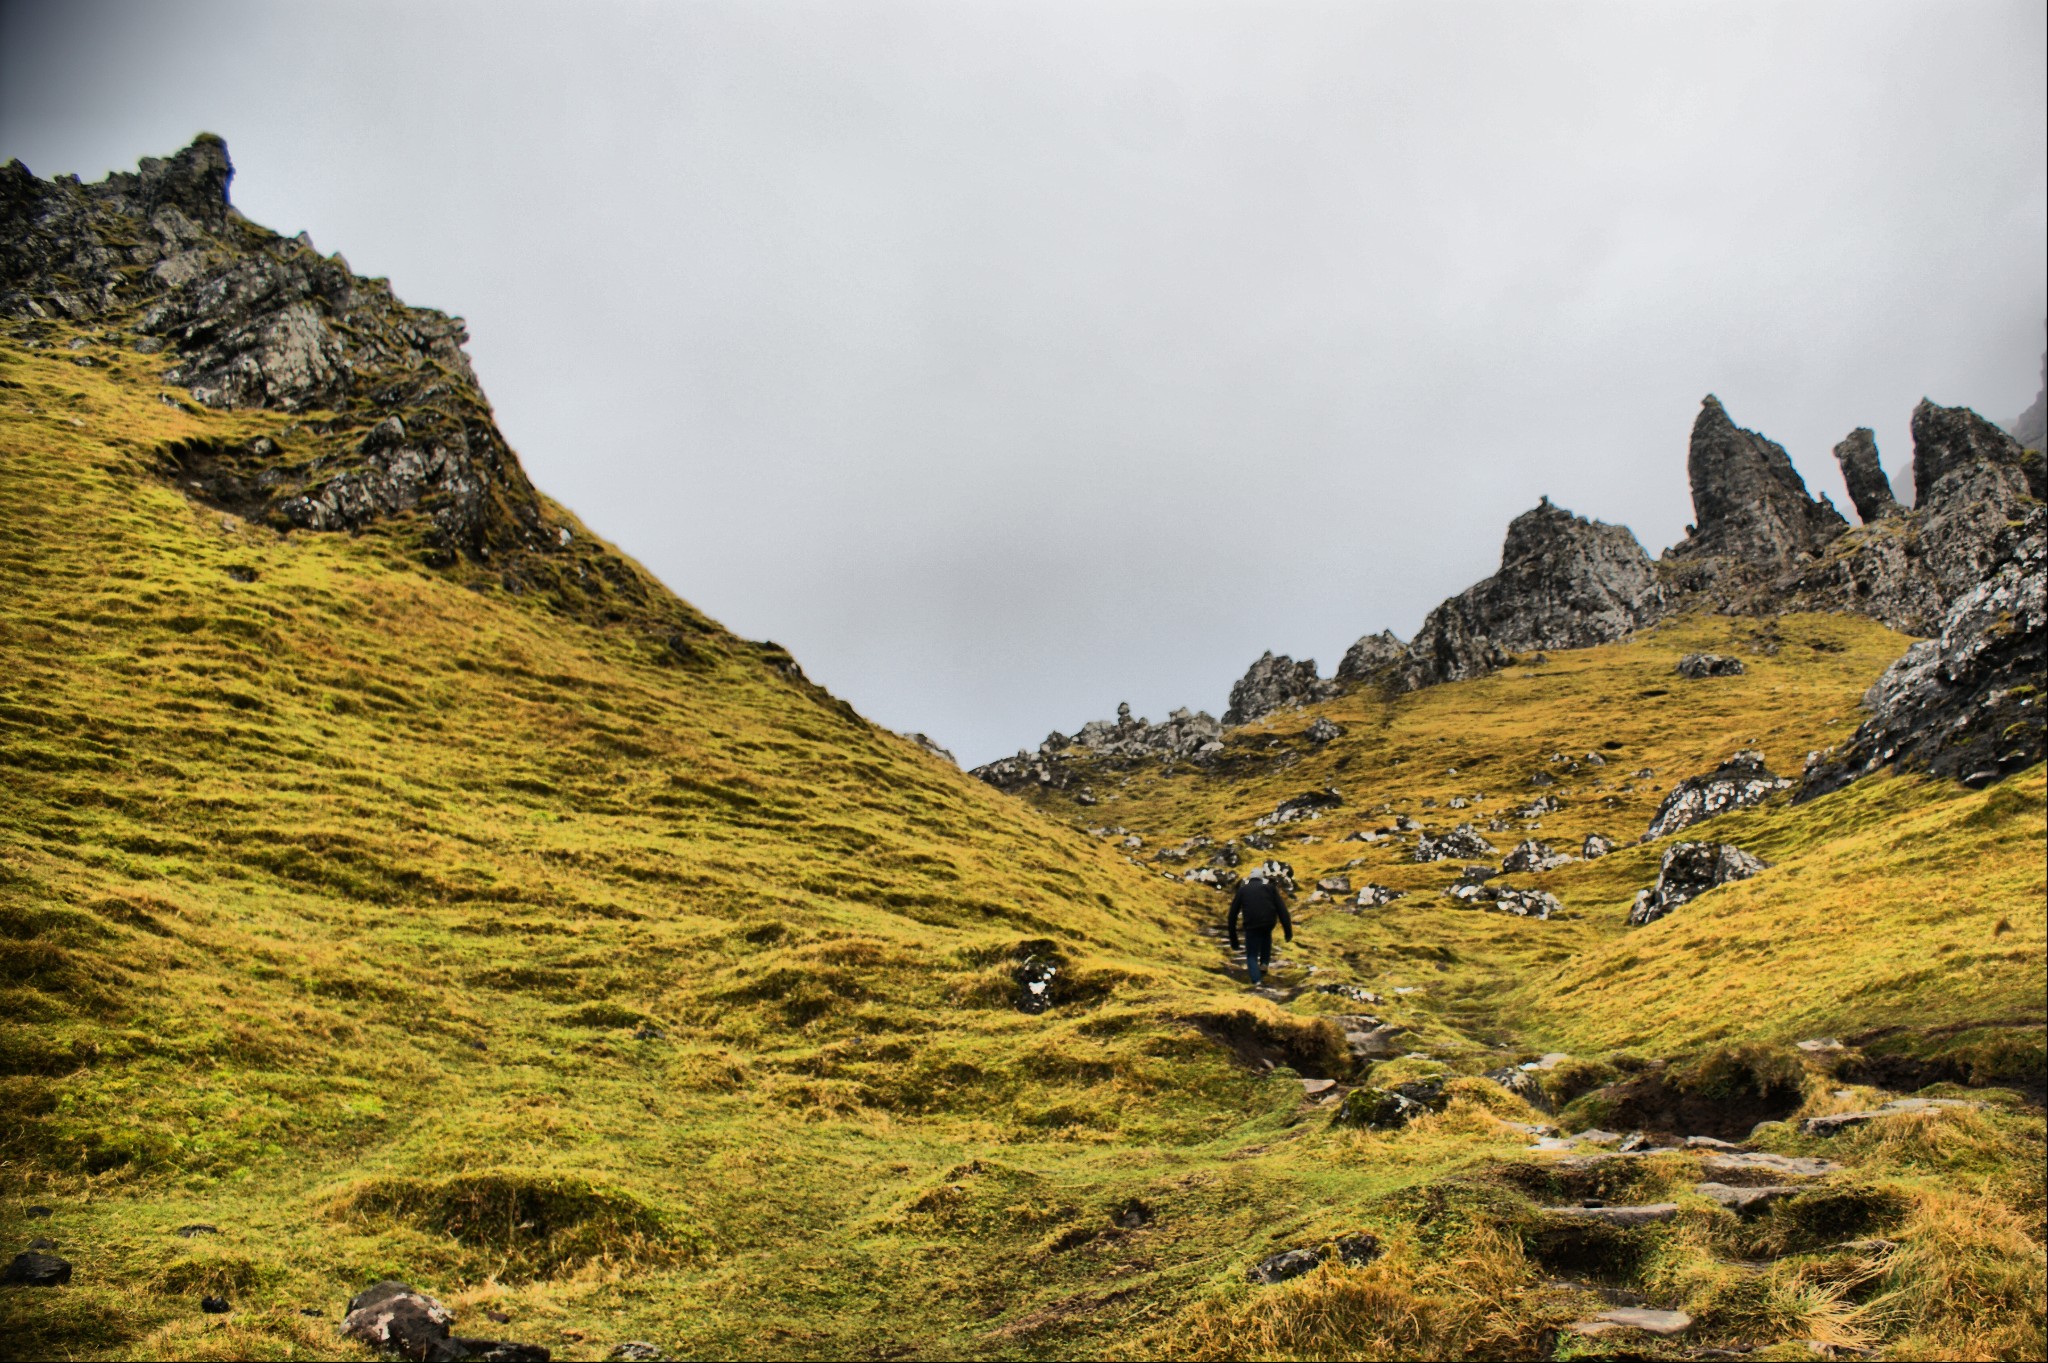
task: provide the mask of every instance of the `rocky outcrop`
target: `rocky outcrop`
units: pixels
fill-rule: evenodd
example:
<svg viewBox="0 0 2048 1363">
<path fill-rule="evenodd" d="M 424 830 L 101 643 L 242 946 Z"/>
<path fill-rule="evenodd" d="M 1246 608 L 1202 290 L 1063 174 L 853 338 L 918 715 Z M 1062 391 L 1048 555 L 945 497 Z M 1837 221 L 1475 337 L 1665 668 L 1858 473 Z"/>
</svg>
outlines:
<svg viewBox="0 0 2048 1363">
<path fill-rule="evenodd" d="M 2048 664 L 2048 515 L 2038 503 L 2000 537 L 1999 565 L 1982 581 L 1958 597 L 1944 616 L 1937 636 L 1914 645 L 1877 680 L 1863 700 L 1870 716 L 1848 742 L 1809 763 L 1797 798 L 1803 800 L 1832 791 L 1863 775 L 1894 765 L 1982 785 L 2041 760 L 2045 750 L 2042 678 Z"/>
<path fill-rule="evenodd" d="M 1058 789 L 1071 785 L 1082 763 L 1094 760 L 1126 765 L 1148 761 L 1190 760 L 1204 763 L 1222 752 L 1222 726 L 1210 715 L 1177 707 L 1165 722 L 1156 725 L 1141 717 L 1133 717 L 1129 703 L 1119 703 L 1115 721 L 1089 721 L 1072 737 L 1057 731 L 1048 735 L 1035 753 L 1027 750 L 973 769 L 969 774 L 1010 793 L 1035 786 Z"/>
<path fill-rule="evenodd" d="M 1685 540 L 1668 552 L 1672 557 L 1691 559 L 1725 558 L 1757 569 L 1776 570 L 1820 551 L 1848 526 L 1826 497 L 1813 499 L 1783 447 L 1759 434 L 1736 426 L 1716 397 L 1707 396 L 1693 426 L 1688 456 L 1688 472 L 1697 519 Z"/>
<path fill-rule="evenodd" d="M 1232 726 L 1242 725 L 1283 709 L 1298 708 L 1334 697 L 1343 689 L 1337 680 L 1320 680 L 1314 659 L 1296 661 L 1285 655 L 1276 656 L 1268 650 L 1231 689 L 1223 723 Z"/>
<path fill-rule="evenodd" d="M 941 760 L 950 765 L 957 766 L 957 760 L 952 752 L 921 732 L 905 732 L 900 735 L 927 754 Z"/>
<path fill-rule="evenodd" d="M 1834 448 L 1834 454 L 1858 516 L 1865 524 L 1874 523 L 1885 516 L 1899 514 L 1903 509 L 1897 501 L 1881 464 L 1873 430 L 1859 427 Z"/>
<path fill-rule="evenodd" d="M 1610 642 L 1654 621 L 1661 612 L 1662 596 L 1655 567 L 1627 528 L 1588 520 L 1549 503 L 1547 497 L 1509 525 L 1498 573 L 1432 610 L 1409 647 L 1399 675 L 1405 690 L 1477 676 L 1504 666 L 1515 653 L 1534 649 L 1575 648 Z"/>
<path fill-rule="evenodd" d="M 417 515 L 424 524 L 425 558 L 441 566 L 507 552 L 554 555 L 568 544 L 506 445 L 465 355 L 462 320 L 400 303 L 385 281 L 356 277 L 339 255 L 323 256 L 303 237 L 289 239 L 243 219 L 227 198 L 233 170 L 224 142 L 209 133 L 169 159 L 145 158 L 134 173 L 116 173 L 95 184 L 39 180 L 17 161 L 0 168 L 0 314 L 26 344 L 38 344 L 48 322 L 91 323 L 100 341 L 165 355 L 163 379 L 207 406 L 333 413 L 295 428 L 288 440 L 185 446 L 165 453 L 163 470 L 194 495 L 279 528 L 357 530 L 372 522 Z"/>
<path fill-rule="evenodd" d="M 1683 904 L 1720 885 L 1753 876 L 1768 868 L 1766 863 L 1732 845 L 1689 842 L 1675 844 L 1664 852 L 1656 885 L 1638 892 L 1627 919 L 1631 926 L 1641 926 L 1656 921 Z"/>
<path fill-rule="evenodd" d="M 1390 630 L 1361 637 L 1347 650 L 1335 673 L 1336 679 L 1345 683 L 1359 683 L 1384 675 L 1407 660 L 1409 650 Z"/>
<path fill-rule="evenodd" d="M 1929 506 L 1937 483 L 1956 470 L 1979 463 L 2002 464 L 2021 471 L 2029 493 L 2037 500 L 2048 496 L 2048 489 L 2042 485 L 2040 460 L 2025 461 L 2023 445 L 2006 432 L 1968 408 L 1939 406 L 1924 398 L 1913 411 L 1911 422 L 1915 448 L 1913 465 L 1916 505 Z"/>
<path fill-rule="evenodd" d="M 1735 754 L 1713 772 L 1679 781 L 1660 805 L 1645 835 L 1645 841 L 1663 837 L 1722 813 L 1759 804 L 1776 791 L 1790 787 L 1793 783 L 1768 771 L 1760 753 L 1746 751 Z"/>
</svg>

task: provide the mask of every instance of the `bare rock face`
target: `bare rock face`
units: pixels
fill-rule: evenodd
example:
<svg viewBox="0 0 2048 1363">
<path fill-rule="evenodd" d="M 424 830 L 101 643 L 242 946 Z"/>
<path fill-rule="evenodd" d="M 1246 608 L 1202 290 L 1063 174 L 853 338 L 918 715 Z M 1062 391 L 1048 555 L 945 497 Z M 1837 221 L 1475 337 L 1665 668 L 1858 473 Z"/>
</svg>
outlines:
<svg viewBox="0 0 2048 1363">
<path fill-rule="evenodd" d="M 1410 646 L 1401 676 L 1406 690 L 1481 675 L 1505 665 L 1514 653 L 1534 649 L 1575 648 L 1610 642 L 1656 620 L 1664 604 L 1655 566 L 1627 528 L 1581 518 L 1544 500 L 1509 526 L 1499 572 L 1431 611 Z"/>
<path fill-rule="evenodd" d="M 1789 787 L 1792 783 L 1769 772 L 1760 753 L 1749 751 L 1736 753 L 1714 771 L 1678 782 L 1660 805 L 1645 836 L 1645 841 L 1663 837 L 1722 813 L 1759 804 L 1775 792 Z"/>
<path fill-rule="evenodd" d="M 1945 408 L 1924 399 L 1915 407 L 1911 423 L 1914 440 L 1914 477 L 1916 505 L 1929 506 L 1936 487 L 1945 476 L 1968 465 L 1987 462 L 2021 469 L 2030 494 L 2037 499 L 2048 497 L 2048 489 L 2043 486 L 2041 461 L 2024 461 L 2024 447 L 2010 435 L 1968 408 Z"/>
<path fill-rule="evenodd" d="M 1847 743 L 1809 763 L 1797 799 L 1810 799 L 1889 766 L 1925 771 L 1980 786 L 2040 761 L 2046 749 L 2041 681 L 2048 660 L 2048 512 L 2037 503 L 2002 535 L 1999 566 L 1954 601 L 1943 617 L 1938 635 L 1915 645 L 1880 677 L 1863 699 L 1870 716 Z"/>
<path fill-rule="evenodd" d="M 1348 683 L 1361 682 L 1383 674 L 1405 662 L 1408 657 L 1407 646 L 1389 630 L 1360 638 L 1347 650 L 1336 671 L 1336 679 Z"/>
<path fill-rule="evenodd" d="M 1834 454 L 1859 517 L 1867 525 L 1887 516 L 1902 512 L 1882 467 L 1873 430 L 1859 427 L 1835 447 Z"/>
<path fill-rule="evenodd" d="M 30 343 L 41 320 L 87 322 L 147 353 L 166 352 L 163 379 L 210 407 L 334 412 L 302 429 L 303 448 L 280 449 L 270 442 L 185 448 L 169 456 L 165 472 L 200 498 L 281 527 L 354 531 L 371 522 L 419 513 L 428 519 L 429 562 L 489 558 L 494 551 L 556 552 L 566 545 L 504 441 L 462 348 L 467 336 L 461 320 L 399 302 L 385 281 L 356 277 L 339 255 L 321 256 L 304 237 L 288 238 L 245 220 L 228 202 L 233 167 L 221 138 L 204 133 L 182 152 L 87 186 L 68 176 L 45 183 L 16 161 L 0 169 L 0 314 Z"/>
<path fill-rule="evenodd" d="M 1331 698 L 1342 690 L 1339 681 L 1319 679 L 1315 661 L 1307 658 L 1298 662 L 1284 655 L 1277 656 L 1268 651 L 1232 686 L 1222 723 L 1232 726 L 1242 725 L 1282 709 L 1297 708 Z"/>
<path fill-rule="evenodd" d="M 1689 445 L 1688 470 L 1697 520 L 1687 539 L 1669 552 L 1680 558 L 1726 557 L 1763 570 L 1775 570 L 1821 550 L 1847 527 L 1845 521 L 1825 497 L 1813 499 L 1783 447 L 1759 434 L 1736 426 L 1716 397 L 1708 395 L 1696 420 Z"/>
<path fill-rule="evenodd" d="M 1126 765 L 1140 762 L 1186 760 L 1205 762 L 1222 752 L 1222 725 L 1208 714 L 1177 707 L 1161 725 L 1133 715 L 1128 703 L 1119 703 L 1115 721 L 1096 720 L 1085 723 L 1073 737 L 1054 731 L 1041 743 L 1036 753 L 1026 750 L 970 770 L 969 774 L 1010 793 L 1029 788 L 1064 789 L 1073 783 L 1078 761 L 1100 759 Z M 1091 802 L 1084 792 L 1083 803 Z"/>
</svg>

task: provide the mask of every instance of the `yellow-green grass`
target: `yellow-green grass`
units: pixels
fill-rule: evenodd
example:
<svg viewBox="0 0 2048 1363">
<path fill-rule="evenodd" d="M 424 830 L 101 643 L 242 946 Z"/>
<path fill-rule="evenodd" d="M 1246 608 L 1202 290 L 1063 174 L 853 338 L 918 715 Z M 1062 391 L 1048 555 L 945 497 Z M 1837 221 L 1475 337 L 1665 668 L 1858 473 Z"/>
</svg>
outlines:
<svg viewBox="0 0 2048 1363">
<path fill-rule="evenodd" d="M 1395 1134 L 1336 1131 L 1283 1071 L 1262 1078 L 1189 1021 L 1255 1029 L 1316 1052 L 1315 1016 L 1362 1006 L 1313 991 L 1284 1006 L 1245 997 L 1208 937 L 1223 902 L 1072 826 L 1120 821 L 1159 843 L 1242 832 L 1281 798 L 1334 781 L 1350 801 L 1278 855 L 1415 891 L 1382 912 L 1303 908 L 1294 961 L 1378 990 L 1429 1055 L 1376 1073 L 1472 1072 L 1548 1047 L 1677 1056 L 1710 1043 L 1906 1025 L 1997 1049 L 1963 1024 L 2040 1018 L 2041 773 L 1984 792 L 1887 777 L 1804 806 L 1728 816 L 1700 831 L 1758 849 L 1774 869 L 1638 931 L 1622 924 L 1630 892 L 1654 876 L 1655 846 L 1537 877 L 1571 912 L 1548 924 L 1452 908 L 1436 894 L 1453 870 L 1337 838 L 1381 801 L 1448 825 L 1420 799 L 1486 790 L 1485 812 L 1535 796 L 1523 783 L 1555 753 L 1606 749 L 1614 764 L 1562 778 L 1567 807 L 1537 834 L 1563 847 L 1592 829 L 1632 838 L 1660 794 L 1590 789 L 1648 764 L 1661 787 L 1755 740 L 1781 771 L 1854 726 L 1856 697 L 1906 641 L 1852 618 L 1792 618 L 1746 677 L 1687 684 L 1669 670 L 1691 648 L 1747 649 L 1754 622 L 1680 621 L 1639 640 L 1389 702 L 1357 692 L 1324 708 L 1351 732 L 1311 751 L 1295 714 L 1232 735 L 1233 774 L 1102 772 L 1099 806 L 1031 810 L 878 731 L 697 615 L 682 657 L 644 613 L 601 611 L 561 590 L 509 594 L 495 569 L 422 567 L 412 522 L 357 536 L 276 533 L 195 503 L 152 470 L 168 440 L 277 436 L 317 420 L 162 402 L 152 359 L 94 345 L 84 368 L 60 345 L 0 358 L 0 1249 L 46 1234 L 77 1267 L 68 1289 L 0 1289 L 0 1338 L 30 1356 L 336 1357 L 339 1304 L 376 1276 L 406 1277 L 455 1305 L 465 1332 L 528 1338 L 577 1359 L 639 1337 L 690 1355 L 1084 1356 L 1128 1352 L 1522 1352 L 1589 1305 L 1524 1252 L 1532 1195 L 1498 1173 L 1525 1160 L 1519 1100 L 1465 1077 L 1449 1109 Z M 2039 1188 L 2014 1175 L 2039 1148 L 2040 1119 L 2003 1110 L 1936 1120 L 1904 1156 L 1873 1134 L 1863 1176 L 1898 1184 L 1913 1210 L 1888 1314 L 1854 1326 L 1882 1344 L 1974 1341 L 2009 1354 L 2040 1334 L 2013 1289 L 2039 1283 Z M 1275 1290 L 1247 1287 L 1243 1268 L 1272 1251 L 1360 1228 L 1392 1247 L 1362 1287 L 1336 1268 Z M 1718 1301 L 1727 1227 L 1642 1269 Z M 1789 1339 L 1791 1288 L 1723 1313 L 1726 1338 Z M 1055 1009 L 1018 1013 L 1013 965 L 1031 951 L 1061 954 Z M 1976 1282 L 1984 1318 L 1929 1327 L 1901 1304 Z M 1282 771 L 1260 756 L 1273 735 L 1303 754 Z M 224 1320 L 195 1309 L 215 1289 L 237 1305 Z M 557 507 L 586 553 L 611 552 Z M 1810 1105 L 1841 1106 L 1815 1072 Z"/>
</svg>

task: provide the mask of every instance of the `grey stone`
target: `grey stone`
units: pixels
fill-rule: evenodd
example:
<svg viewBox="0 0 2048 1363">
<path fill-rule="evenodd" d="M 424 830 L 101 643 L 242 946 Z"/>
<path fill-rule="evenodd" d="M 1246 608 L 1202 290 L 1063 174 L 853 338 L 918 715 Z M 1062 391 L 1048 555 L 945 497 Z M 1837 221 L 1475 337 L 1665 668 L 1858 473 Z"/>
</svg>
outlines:
<svg viewBox="0 0 2048 1363">
<path fill-rule="evenodd" d="M 1913 468 L 1916 506 L 1928 507 L 1941 480 L 1957 469 L 1980 461 L 2001 464 L 2022 470 L 2031 495 L 2038 500 L 2048 496 L 2039 479 L 2040 462 L 2024 460 L 2024 446 L 2005 431 L 1966 407 L 1943 407 L 1923 398 L 1912 413 L 1911 426 L 1914 442 Z"/>
<path fill-rule="evenodd" d="M 1418 863 L 1430 862 L 1448 859 L 1463 859 L 1497 854 L 1497 849 L 1478 833 L 1472 824 L 1468 822 L 1460 824 L 1448 833 L 1433 836 L 1425 832 L 1418 836 L 1413 858 Z"/>
<path fill-rule="evenodd" d="M 1344 733 L 1343 728 L 1326 718 L 1318 716 L 1304 733 L 1312 744 L 1321 745 L 1333 741 Z"/>
<path fill-rule="evenodd" d="M 1688 468 L 1696 519 L 1685 540 L 1668 552 L 1675 559 L 1725 558 L 1754 568 L 1777 570 L 1823 548 L 1847 528 L 1846 522 L 1825 498 L 1813 499 L 1782 446 L 1752 431 L 1737 427 L 1716 397 L 1709 395 L 1702 403 L 1689 443 Z"/>
<path fill-rule="evenodd" d="M 921 732 L 903 732 L 901 736 L 926 753 L 950 765 L 957 767 L 957 760 L 952 752 Z"/>
<path fill-rule="evenodd" d="M 435 1299 L 398 1280 L 382 1280 L 351 1299 L 340 1329 L 343 1335 L 377 1349 L 386 1349 L 411 1359 L 425 1358 L 434 1345 L 448 1340 L 454 1320 L 453 1314 Z"/>
<path fill-rule="evenodd" d="M 1745 666 L 1739 659 L 1725 655 L 1709 653 L 1692 653 L 1684 656 L 1676 666 L 1676 672 L 1690 679 L 1701 679 L 1710 677 L 1740 675 L 1745 672 Z"/>
<path fill-rule="evenodd" d="M 1347 683 L 1358 683 L 1383 675 L 1407 661 L 1408 649 L 1399 638 L 1389 631 L 1362 637 L 1347 650 L 1335 673 L 1336 680 Z"/>
<path fill-rule="evenodd" d="M 1348 1093 L 1332 1118 L 1334 1125 L 1380 1130 L 1397 1129 L 1428 1111 L 1425 1106 L 1399 1093 L 1386 1089 L 1373 1087 L 1355 1089 Z"/>
<path fill-rule="evenodd" d="M 1372 1262 L 1380 1253 L 1377 1237 L 1367 1234 L 1354 1234 L 1340 1237 L 1324 1245 L 1294 1249 L 1271 1256 L 1247 1270 L 1247 1277 L 1254 1284 L 1271 1285 L 1305 1274 L 1326 1261 L 1333 1260 L 1356 1266 Z"/>
<path fill-rule="evenodd" d="M 1791 1197 L 1800 1191 L 1799 1187 L 1788 1185 L 1769 1185 L 1737 1186 L 1714 1182 L 1704 1182 L 1694 1186 L 1695 1192 L 1742 1216 L 1749 1216 L 1765 1210 L 1771 1203 Z"/>
<path fill-rule="evenodd" d="M 1833 449 L 1852 502 L 1861 521 L 1868 525 L 1888 516 L 1903 513 L 1881 464 L 1873 430 L 1859 427 Z"/>
<path fill-rule="evenodd" d="M 1915 644 L 1877 680 L 1863 698 L 1869 716 L 1846 743 L 1809 763 L 1796 798 L 1803 801 L 1842 787 L 1858 777 L 1891 767 L 1919 771 L 1981 785 L 2043 760 L 2044 715 L 2039 686 L 2048 658 L 2048 510 L 2033 504 L 2005 523 L 1993 542 L 1997 564 L 1981 581 L 1959 595 L 1944 613 L 1937 636 Z M 1949 476 L 1942 487 L 1987 469 L 1981 463 Z"/>
<path fill-rule="evenodd" d="M 1632 1228 L 1668 1222 L 1675 1218 L 1679 1209 L 1676 1203 L 1658 1203 L 1632 1206 L 1581 1207 L 1577 1206 L 1550 1207 L 1543 1210 L 1545 1216 L 1565 1221 L 1595 1223 L 1618 1228 Z"/>
<path fill-rule="evenodd" d="M 1777 791 L 1789 788 L 1793 783 L 1768 771 L 1760 753 L 1747 751 L 1736 753 L 1714 771 L 1677 782 L 1659 806 L 1645 835 L 1646 841 L 1661 838 L 1722 813 L 1759 804 Z"/>
<path fill-rule="evenodd" d="M 1582 844 L 1582 857 L 1587 860 L 1597 859 L 1614 851 L 1616 844 L 1610 839 L 1600 833 L 1589 833 Z"/>
<path fill-rule="evenodd" d="M 1378 884 L 1369 884 L 1358 891 L 1353 902 L 1358 909 L 1382 907 L 1401 897 L 1403 892 Z"/>
<path fill-rule="evenodd" d="M 1519 916 L 1547 920 L 1562 913 L 1563 905 L 1555 895 L 1547 891 L 1517 888 L 1500 888 L 1495 891 L 1494 906 L 1501 911 Z"/>
<path fill-rule="evenodd" d="M 1633 1330 L 1666 1337 L 1683 1333 L 1692 1326 L 1692 1319 L 1686 1312 L 1643 1307 L 1618 1307 L 1601 1313 L 1587 1321 L 1577 1322 L 1570 1328 L 1577 1333 L 1596 1337 L 1605 1334 Z"/>
<path fill-rule="evenodd" d="M 1517 1066 L 1508 1066 L 1487 1073 L 1485 1077 L 1544 1114 L 1554 1114 L 1556 1108 L 1534 1074 Z"/>
<path fill-rule="evenodd" d="M 1399 686 L 1409 689 L 1481 675 L 1505 666 L 1514 653 L 1540 649 L 1584 647 L 1616 640 L 1659 618 L 1663 597 L 1655 566 L 1627 528 L 1584 519 L 1549 503 L 1547 497 L 1509 525 L 1498 573 L 1433 609 L 1407 650 L 1407 660 L 1400 664 Z"/>
<path fill-rule="evenodd" d="M 2042 363 L 2042 384 L 2033 403 L 2009 424 L 2009 431 L 2018 442 L 2032 451 L 2040 451 L 2044 442 L 2044 435 L 2048 435 L 2048 352 L 2044 352 Z"/>
<path fill-rule="evenodd" d="M 1842 1166 L 1825 1158 L 1802 1156 L 1785 1156 L 1770 1152 L 1754 1152 L 1716 1147 L 1709 1147 L 1701 1157 L 1701 1169 L 1713 1179 L 1722 1182 L 1748 1182 L 1759 1176 L 1772 1179 L 1795 1178 L 1807 1179 L 1821 1177 L 1836 1171 Z M 1688 1138 L 1688 1145 L 1707 1138 Z"/>
<path fill-rule="evenodd" d="M 1268 651 L 1232 686 L 1223 722 L 1227 726 L 1240 726 L 1282 709 L 1297 708 L 1331 698 L 1341 691 L 1341 684 L 1335 680 L 1318 679 L 1316 663 L 1311 658 L 1298 662 L 1284 655 L 1277 656 Z"/>
<path fill-rule="evenodd" d="M 668 1363 L 672 1356 L 653 1343 L 642 1341 L 626 1341 L 612 1347 L 605 1355 L 606 1363 Z"/>
<path fill-rule="evenodd" d="M 1877 1109 L 1822 1115 L 1803 1119 L 1799 1127 L 1804 1135 L 1831 1135 L 1848 1128 L 1891 1116 L 1945 1109 L 1971 1109 L 1982 1105 L 1967 1100 L 1908 1098 L 1891 1101 Z"/>
<path fill-rule="evenodd" d="M 1521 842 L 1507 854 L 1500 869 L 1505 873 L 1550 871 L 1571 863 L 1576 859 L 1568 854 L 1558 853 L 1548 845 L 1531 839 Z"/>
<path fill-rule="evenodd" d="M 1751 877 L 1768 868 L 1766 863 L 1732 845 L 1688 842 L 1671 845 L 1664 853 L 1656 886 L 1639 892 L 1627 919 L 1632 926 L 1642 926 L 1662 918 L 1679 906 L 1720 885 Z"/>
</svg>

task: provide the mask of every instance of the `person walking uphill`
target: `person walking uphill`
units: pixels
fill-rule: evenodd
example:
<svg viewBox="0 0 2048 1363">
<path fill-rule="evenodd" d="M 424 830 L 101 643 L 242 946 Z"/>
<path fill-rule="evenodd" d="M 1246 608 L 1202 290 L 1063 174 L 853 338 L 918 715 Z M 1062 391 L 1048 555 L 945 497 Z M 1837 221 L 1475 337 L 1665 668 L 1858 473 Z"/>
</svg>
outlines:
<svg viewBox="0 0 2048 1363">
<path fill-rule="evenodd" d="M 1272 933 L 1276 923 L 1283 927 L 1288 943 L 1293 939 L 1291 918 L 1277 885 L 1262 865 L 1236 887 L 1230 907 L 1227 923 L 1230 945 L 1235 950 L 1239 945 L 1238 925 L 1242 916 L 1245 932 L 1244 948 L 1250 983 L 1257 988 L 1272 957 Z"/>
</svg>

